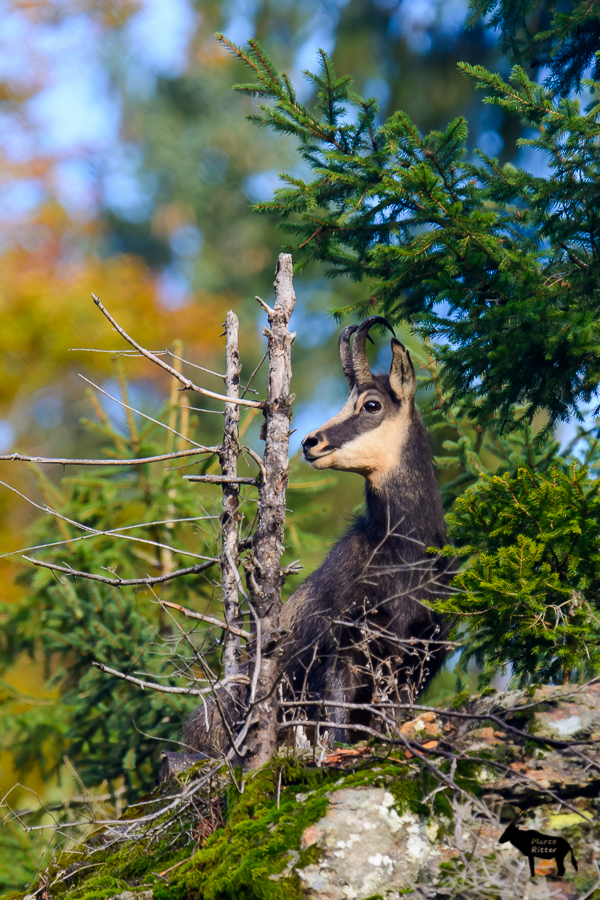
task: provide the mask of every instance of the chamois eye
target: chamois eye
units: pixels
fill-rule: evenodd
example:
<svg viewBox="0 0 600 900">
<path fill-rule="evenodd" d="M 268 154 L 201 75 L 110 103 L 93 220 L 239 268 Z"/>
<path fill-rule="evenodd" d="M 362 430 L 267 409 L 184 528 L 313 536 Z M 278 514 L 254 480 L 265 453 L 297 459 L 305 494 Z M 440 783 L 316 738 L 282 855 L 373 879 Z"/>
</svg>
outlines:
<svg viewBox="0 0 600 900">
<path fill-rule="evenodd" d="M 382 407 L 378 401 L 371 400 L 366 402 L 363 407 L 363 409 L 369 412 L 374 413 L 380 411 Z"/>
</svg>

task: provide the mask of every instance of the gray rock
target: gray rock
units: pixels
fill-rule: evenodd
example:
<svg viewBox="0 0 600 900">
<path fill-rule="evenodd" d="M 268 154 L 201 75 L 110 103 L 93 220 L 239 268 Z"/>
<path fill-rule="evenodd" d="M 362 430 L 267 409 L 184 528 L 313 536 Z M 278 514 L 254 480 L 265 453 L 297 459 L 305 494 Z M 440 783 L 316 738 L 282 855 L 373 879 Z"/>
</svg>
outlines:
<svg viewBox="0 0 600 900">
<path fill-rule="evenodd" d="M 108 899 L 109 900 L 153 900 L 153 894 L 152 890 L 147 890 L 134 892 L 126 890 Z"/>
<path fill-rule="evenodd" d="M 316 843 L 324 853 L 320 862 L 296 871 L 310 897 L 322 900 L 360 900 L 378 893 L 393 894 L 415 884 L 422 869 L 426 867 L 431 857 L 440 854 L 434 843 L 437 827 L 428 828 L 425 822 L 412 814 L 399 815 L 393 808 L 394 799 L 390 793 L 381 788 L 340 789 L 329 794 L 329 809 L 327 815 L 304 832 L 301 845 L 303 850 Z"/>
</svg>

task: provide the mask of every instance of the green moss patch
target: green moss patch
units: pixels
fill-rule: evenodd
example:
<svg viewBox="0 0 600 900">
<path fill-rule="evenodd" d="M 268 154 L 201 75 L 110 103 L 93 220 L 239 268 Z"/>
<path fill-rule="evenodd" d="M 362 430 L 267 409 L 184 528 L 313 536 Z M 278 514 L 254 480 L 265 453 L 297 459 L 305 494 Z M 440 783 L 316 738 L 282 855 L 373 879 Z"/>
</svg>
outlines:
<svg viewBox="0 0 600 900">
<path fill-rule="evenodd" d="M 155 900 L 301 900 L 305 895 L 297 870 L 319 862 L 322 853 L 317 844 L 300 851 L 302 833 L 328 813 L 328 793 L 344 788 L 381 787 L 393 794 L 396 811 L 428 817 L 439 812 L 451 819 L 451 809 L 442 792 L 435 795 L 429 808 L 421 800 L 438 784 L 432 773 L 401 757 L 356 760 L 356 769 L 348 771 L 313 766 L 293 757 L 276 758 L 262 769 L 244 777 L 242 794 L 224 775 L 215 780 L 211 795 L 224 824 L 206 838 L 201 835 L 202 812 L 190 808 L 179 818 L 165 817 L 165 829 L 160 837 L 102 847 L 102 833 L 92 839 L 97 848 L 85 857 L 80 853 L 63 854 L 54 861 L 49 872 L 51 881 L 69 866 L 81 864 L 81 870 L 70 873 L 68 880 L 52 887 L 52 897 L 71 900 L 105 900 L 125 890 L 153 890 Z M 465 760 L 456 775 L 471 786 L 476 766 Z M 173 791 L 171 785 L 156 792 L 157 801 Z M 134 812 L 148 812 L 148 805 Z"/>
</svg>

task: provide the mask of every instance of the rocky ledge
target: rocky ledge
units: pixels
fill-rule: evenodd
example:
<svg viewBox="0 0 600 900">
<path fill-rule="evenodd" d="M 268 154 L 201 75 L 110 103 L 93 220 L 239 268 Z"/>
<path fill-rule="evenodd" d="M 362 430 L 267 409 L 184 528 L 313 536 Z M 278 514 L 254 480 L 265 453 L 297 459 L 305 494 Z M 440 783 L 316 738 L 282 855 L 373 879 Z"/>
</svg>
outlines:
<svg viewBox="0 0 600 900">
<path fill-rule="evenodd" d="M 38 897 L 78 900 L 281 900 L 397 900 L 406 897 L 424 900 L 515 900 L 587 900 L 600 898 L 600 825 L 600 682 L 582 686 L 548 687 L 469 698 L 455 710 L 421 710 L 401 727 L 402 746 L 368 745 L 338 749 L 320 762 L 309 755 L 279 757 L 235 786 L 224 768 L 216 772 L 211 761 L 200 761 L 130 809 L 121 822 L 97 832 L 87 843 L 57 857 L 44 875 Z M 517 811 L 526 811 L 518 826 L 567 839 L 579 864 L 576 872 L 569 859 L 564 877 L 558 878 L 555 860 L 535 859 L 535 878 L 530 878 L 528 859 L 512 846 L 497 841 Z"/>
</svg>

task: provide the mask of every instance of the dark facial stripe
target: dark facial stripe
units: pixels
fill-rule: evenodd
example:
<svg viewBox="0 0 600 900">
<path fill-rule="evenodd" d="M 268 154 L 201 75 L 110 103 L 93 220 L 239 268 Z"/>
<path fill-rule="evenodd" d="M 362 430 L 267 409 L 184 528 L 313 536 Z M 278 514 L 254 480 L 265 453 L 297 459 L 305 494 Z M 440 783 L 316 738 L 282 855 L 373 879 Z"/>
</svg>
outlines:
<svg viewBox="0 0 600 900">
<path fill-rule="evenodd" d="M 339 448 L 361 435 L 366 433 L 376 428 L 381 425 L 382 420 L 380 416 L 364 414 L 360 416 L 354 415 L 348 419 L 321 432 L 328 445 L 335 448 Z"/>
<path fill-rule="evenodd" d="M 338 449 L 345 444 L 362 435 L 379 427 L 392 410 L 389 396 L 371 384 L 367 390 L 363 391 L 355 406 L 356 412 L 350 415 L 343 421 L 324 429 L 320 429 L 320 433 L 329 446 Z M 370 413 L 362 410 L 363 404 L 370 399 L 376 400 L 382 404 L 382 411 L 378 413 Z"/>
</svg>

